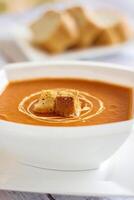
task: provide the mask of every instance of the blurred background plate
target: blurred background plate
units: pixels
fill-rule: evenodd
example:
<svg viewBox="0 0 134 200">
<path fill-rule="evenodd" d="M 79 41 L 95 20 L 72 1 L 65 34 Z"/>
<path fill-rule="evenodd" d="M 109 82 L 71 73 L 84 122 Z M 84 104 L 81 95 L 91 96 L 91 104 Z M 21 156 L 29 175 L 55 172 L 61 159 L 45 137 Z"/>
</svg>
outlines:
<svg viewBox="0 0 134 200">
<path fill-rule="evenodd" d="M 46 52 L 33 47 L 25 38 L 17 38 L 16 36 L 15 41 L 15 43 L 18 47 L 22 54 L 26 56 L 28 60 L 33 61 L 42 61 L 50 59 L 56 59 L 65 60 L 72 59 L 83 60 L 93 59 L 101 57 L 109 56 L 110 55 L 114 55 L 124 50 L 129 45 L 133 43 L 133 40 L 122 43 L 114 45 L 109 46 L 93 47 L 88 48 L 84 49 L 76 50 L 70 50 L 66 52 L 61 53 L 56 55 L 49 54 Z"/>
<path fill-rule="evenodd" d="M 97 47 L 90 48 L 79 50 L 71 50 L 67 52 L 61 53 L 62 54 L 51 55 L 34 47 L 28 42 L 27 37 L 29 37 L 28 28 L 29 23 L 46 11 L 50 9 L 62 9 L 69 6 L 73 4 L 81 4 L 88 7 L 92 10 L 98 8 L 111 8 L 118 11 L 126 14 L 128 18 L 132 21 L 132 24 L 134 24 L 133 19 L 134 15 L 133 12 L 133 8 L 130 7 L 133 6 L 131 1 L 121 3 L 121 1 L 110 0 L 106 2 L 102 0 L 101 1 L 95 0 L 91 0 L 89 1 L 85 0 L 81 1 L 81 0 L 66 1 L 56 0 L 50 3 L 52 1 L 33 1 L 29 0 L 27 1 L 23 0 L 23 1 L 14 0 L 16 7 L 12 7 L 10 1 L 6 0 L 1 2 L 8 2 L 8 6 L 5 11 L 0 17 L 0 54 L 5 58 L 6 62 L 34 61 L 42 60 L 55 59 L 66 60 L 70 59 L 94 60 L 102 59 L 104 62 L 107 57 L 112 57 L 121 55 L 126 50 L 130 51 L 134 45 L 134 41 L 129 41 L 124 43 L 111 46 Z M 129 12 L 127 9 L 126 5 L 129 5 Z M 116 6 L 115 7 L 113 2 L 116 2 Z M 40 3 L 45 2 L 44 5 Z M 110 61 L 112 60 L 107 60 Z"/>
</svg>

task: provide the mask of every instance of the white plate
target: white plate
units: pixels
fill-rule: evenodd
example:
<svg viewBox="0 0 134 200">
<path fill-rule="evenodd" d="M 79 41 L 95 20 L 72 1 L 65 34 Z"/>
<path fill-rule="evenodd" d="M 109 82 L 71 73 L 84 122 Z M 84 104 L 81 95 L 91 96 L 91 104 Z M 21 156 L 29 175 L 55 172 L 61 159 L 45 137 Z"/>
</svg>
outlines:
<svg viewBox="0 0 134 200">
<path fill-rule="evenodd" d="M 73 50 L 67 51 L 63 53 L 53 55 L 41 50 L 32 46 L 29 41 L 30 39 L 30 35 L 31 35 L 27 27 L 23 25 L 21 25 L 15 24 L 10 32 L 12 32 L 13 33 L 9 35 L 12 35 L 11 40 L 13 40 L 15 44 L 15 45 L 12 44 L 11 48 L 12 50 L 14 46 L 17 46 L 17 52 L 14 48 L 14 50 L 18 56 L 18 52 L 25 57 L 30 61 L 43 61 L 52 59 L 56 60 L 60 60 L 85 59 L 91 59 L 104 56 L 112 55 L 116 54 L 120 52 L 129 45 L 132 44 L 133 40 L 132 39 L 123 43 L 118 44 L 109 46 L 94 47 L 78 50 Z M 8 53 L 9 55 L 9 50 Z M 11 51 L 10 54 L 12 53 Z"/>
<path fill-rule="evenodd" d="M 100 57 L 104 56 L 113 55 L 118 53 L 122 51 L 128 45 L 133 41 L 129 41 L 122 43 L 118 44 L 109 46 L 93 47 L 79 50 L 70 50 L 63 53 L 53 55 L 34 47 L 30 44 L 26 38 L 20 37 L 16 37 L 15 41 L 18 46 L 19 47 L 23 54 L 25 54 L 30 61 L 42 61 L 50 59 L 62 60 L 75 59 L 91 59 Z"/>
<path fill-rule="evenodd" d="M 21 163 L 17 163 L 14 158 L 10 155 L 6 154 L 6 152 L 0 151 L 0 189 L 6 190 L 25 191 L 45 193 L 66 194 L 81 195 L 112 196 L 134 196 L 134 157 L 130 156 L 134 151 L 134 131 L 130 136 L 126 142 L 116 154 L 110 159 L 103 164 L 99 170 L 94 170 L 79 172 L 68 172 L 48 170 L 37 168 L 30 166 L 25 165 Z"/>
</svg>

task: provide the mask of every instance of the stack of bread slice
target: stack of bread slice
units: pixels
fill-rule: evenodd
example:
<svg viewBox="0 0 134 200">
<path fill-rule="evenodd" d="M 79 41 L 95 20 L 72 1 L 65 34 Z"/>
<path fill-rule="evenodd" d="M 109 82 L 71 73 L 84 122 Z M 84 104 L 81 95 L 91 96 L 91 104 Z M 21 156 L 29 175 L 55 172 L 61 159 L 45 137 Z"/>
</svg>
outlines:
<svg viewBox="0 0 134 200">
<path fill-rule="evenodd" d="M 78 48 L 89 47 L 99 45 L 110 45 L 123 42 L 131 38 L 132 36 L 132 32 L 131 27 L 126 20 L 126 19 L 117 13 L 109 11 L 100 11 L 92 12 L 83 7 L 79 6 L 75 6 L 61 11 L 51 11 L 53 10 L 48 11 L 37 19 L 37 20 L 32 23 L 30 27 L 32 32 L 32 43 L 41 48 L 51 53 L 58 53 L 63 52 L 71 48 Z"/>
</svg>

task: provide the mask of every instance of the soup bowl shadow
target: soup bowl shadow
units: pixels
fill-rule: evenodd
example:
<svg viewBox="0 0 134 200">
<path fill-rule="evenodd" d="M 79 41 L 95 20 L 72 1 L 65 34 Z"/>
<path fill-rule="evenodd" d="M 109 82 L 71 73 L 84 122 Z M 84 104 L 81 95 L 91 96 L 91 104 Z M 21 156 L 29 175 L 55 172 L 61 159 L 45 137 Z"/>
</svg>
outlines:
<svg viewBox="0 0 134 200">
<path fill-rule="evenodd" d="M 23 163 L 37 167 L 58 170 L 86 170 L 99 168 L 100 164 L 114 154 L 125 141 L 131 132 L 134 120 L 130 118 L 130 120 L 119 122 L 105 124 L 89 126 L 61 127 L 42 126 L 38 126 L 21 124 L 0 120 L 0 147 L 13 154 L 17 160 Z M 0 92 L 1 94 L 5 87 L 10 81 L 47 77 L 68 77 L 93 79 L 131 87 L 134 87 L 134 70 L 126 68 L 122 66 L 104 63 L 90 62 L 56 61 L 52 62 L 51 61 L 42 63 L 37 62 L 31 63 L 22 63 L 7 65 L 0 72 Z"/>
</svg>

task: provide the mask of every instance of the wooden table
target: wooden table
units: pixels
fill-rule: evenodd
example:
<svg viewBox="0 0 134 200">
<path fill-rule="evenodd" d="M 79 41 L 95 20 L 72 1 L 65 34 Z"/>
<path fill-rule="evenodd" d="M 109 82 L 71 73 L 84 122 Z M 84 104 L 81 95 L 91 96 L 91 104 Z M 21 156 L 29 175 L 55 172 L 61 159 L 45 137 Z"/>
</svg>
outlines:
<svg viewBox="0 0 134 200">
<path fill-rule="evenodd" d="M 134 198 L 120 197 L 114 197 L 116 198 L 108 197 L 86 197 L 70 196 L 57 195 L 43 194 L 35 194 L 31 193 L 17 192 L 1 191 L 0 192 L 0 200 L 134 200 Z"/>
</svg>

